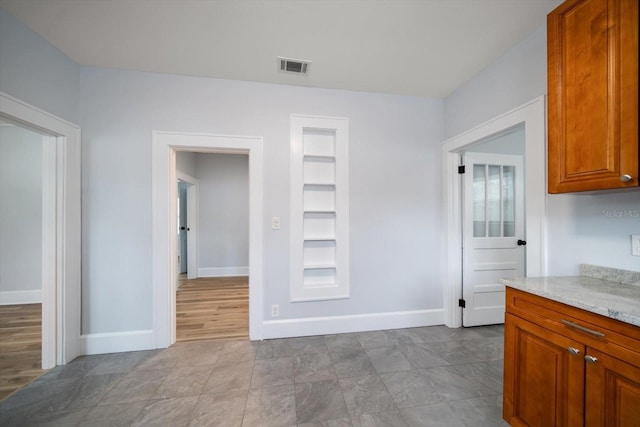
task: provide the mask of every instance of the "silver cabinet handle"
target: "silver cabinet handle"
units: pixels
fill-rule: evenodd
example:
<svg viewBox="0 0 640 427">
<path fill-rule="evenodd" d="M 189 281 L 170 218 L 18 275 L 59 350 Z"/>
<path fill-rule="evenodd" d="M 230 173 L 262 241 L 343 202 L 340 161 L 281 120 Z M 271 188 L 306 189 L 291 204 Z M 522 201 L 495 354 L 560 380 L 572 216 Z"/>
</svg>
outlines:
<svg viewBox="0 0 640 427">
<path fill-rule="evenodd" d="M 598 337 L 602 338 L 606 337 L 604 333 L 587 328 L 570 321 L 561 318 L 561 322 L 566 325 L 570 327 L 574 328 L 578 330 Z"/>
<path fill-rule="evenodd" d="M 625 174 L 621 176 L 620 179 L 622 182 L 629 182 L 633 180 L 633 178 L 632 176 L 628 174 Z"/>
<path fill-rule="evenodd" d="M 588 363 L 595 364 L 598 360 L 595 356 L 587 355 L 585 355 L 585 359 Z"/>
<path fill-rule="evenodd" d="M 578 355 L 580 352 L 580 350 L 576 348 L 572 347 L 570 347 L 566 350 L 572 355 Z"/>
</svg>

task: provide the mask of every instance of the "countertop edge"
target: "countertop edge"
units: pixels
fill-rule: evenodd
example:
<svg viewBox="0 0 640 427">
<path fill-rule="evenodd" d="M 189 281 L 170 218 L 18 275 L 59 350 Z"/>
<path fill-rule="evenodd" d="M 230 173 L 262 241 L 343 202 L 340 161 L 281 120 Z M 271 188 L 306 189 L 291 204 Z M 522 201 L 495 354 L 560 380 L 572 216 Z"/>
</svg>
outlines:
<svg viewBox="0 0 640 427">
<path fill-rule="evenodd" d="M 581 281 L 588 280 L 592 281 L 600 279 L 589 278 L 584 276 L 562 276 L 558 277 L 516 278 L 500 279 L 498 283 L 526 292 L 593 313 L 617 320 L 640 327 L 640 311 L 636 313 L 626 310 L 626 307 L 619 307 L 620 304 L 610 303 L 606 299 L 611 300 L 617 296 L 591 290 L 589 290 L 593 298 L 597 297 L 598 304 L 589 301 L 589 298 L 581 298 L 571 288 L 562 293 L 545 291 L 534 286 L 549 282 L 556 282 L 561 285 L 564 283 L 573 285 L 573 289 Z M 604 283 L 610 285 L 612 282 L 601 280 Z M 626 285 L 617 283 L 615 285 L 624 286 Z M 640 306 L 640 300 L 636 302 Z"/>
</svg>

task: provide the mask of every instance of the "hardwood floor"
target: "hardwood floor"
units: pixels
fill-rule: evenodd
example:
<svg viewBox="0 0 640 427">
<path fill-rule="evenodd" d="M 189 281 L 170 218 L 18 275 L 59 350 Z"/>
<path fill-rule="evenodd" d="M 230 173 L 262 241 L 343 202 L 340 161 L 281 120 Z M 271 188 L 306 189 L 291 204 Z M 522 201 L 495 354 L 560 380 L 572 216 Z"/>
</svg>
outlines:
<svg viewBox="0 0 640 427">
<path fill-rule="evenodd" d="M 46 371 L 41 369 L 41 304 L 27 304 L 23 305 L 8 305 L 0 306 L 0 400 L 4 399 L 15 391 L 42 375 Z"/>
<path fill-rule="evenodd" d="M 189 280 L 181 275 L 177 293 L 176 324 L 177 342 L 218 339 L 248 339 L 249 298 L 248 293 L 248 276 L 236 277 L 202 278 Z"/>
</svg>

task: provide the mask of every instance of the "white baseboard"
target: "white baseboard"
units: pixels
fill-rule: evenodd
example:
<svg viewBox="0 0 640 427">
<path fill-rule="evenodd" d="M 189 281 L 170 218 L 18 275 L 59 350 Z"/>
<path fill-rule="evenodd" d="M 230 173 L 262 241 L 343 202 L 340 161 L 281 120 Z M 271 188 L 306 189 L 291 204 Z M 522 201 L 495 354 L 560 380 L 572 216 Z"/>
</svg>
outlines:
<svg viewBox="0 0 640 427">
<path fill-rule="evenodd" d="M 8 305 L 27 304 L 42 303 L 42 294 L 41 290 L 31 290 L 29 291 L 4 291 L 0 292 L 0 305 Z"/>
<path fill-rule="evenodd" d="M 154 349 L 154 339 L 152 330 L 140 330 L 136 331 L 131 331 L 111 333 L 102 333 L 83 335 L 80 338 L 80 354 L 87 355 L 113 353 Z"/>
<path fill-rule="evenodd" d="M 198 277 L 218 277 L 241 276 L 249 276 L 249 267 L 215 267 L 213 268 L 198 268 Z"/>
<path fill-rule="evenodd" d="M 279 338 L 333 334 L 355 332 L 440 325 L 444 324 L 444 309 L 434 309 L 430 310 L 424 310 L 397 312 L 376 313 L 355 315 L 334 316 L 290 319 L 264 321 L 262 329 L 263 339 Z"/>
</svg>

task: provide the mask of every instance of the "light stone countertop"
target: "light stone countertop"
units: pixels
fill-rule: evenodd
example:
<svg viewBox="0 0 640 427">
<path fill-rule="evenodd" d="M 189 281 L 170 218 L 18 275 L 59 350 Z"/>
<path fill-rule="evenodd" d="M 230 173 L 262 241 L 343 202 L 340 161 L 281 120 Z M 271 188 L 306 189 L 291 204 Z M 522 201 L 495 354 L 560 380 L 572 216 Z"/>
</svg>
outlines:
<svg viewBox="0 0 640 427">
<path fill-rule="evenodd" d="M 623 283 L 582 275 L 584 276 L 549 277 L 501 279 L 499 282 L 507 286 L 601 315 L 635 325 L 640 327 L 640 285 Z"/>
</svg>

